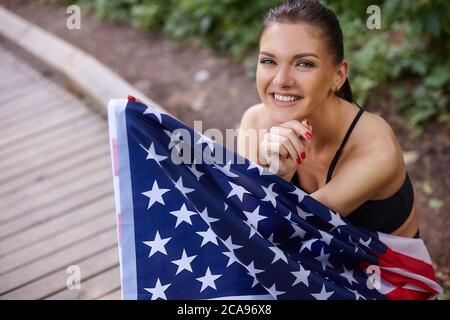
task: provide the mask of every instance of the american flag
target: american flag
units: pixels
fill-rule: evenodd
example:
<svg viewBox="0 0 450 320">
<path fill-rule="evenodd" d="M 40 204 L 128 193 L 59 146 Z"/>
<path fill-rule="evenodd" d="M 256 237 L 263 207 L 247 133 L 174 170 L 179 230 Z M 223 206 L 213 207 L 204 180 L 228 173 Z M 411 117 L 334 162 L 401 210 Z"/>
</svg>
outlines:
<svg viewBox="0 0 450 320">
<path fill-rule="evenodd" d="M 123 299 L 291 299 L 354 299 L 358 300 L 389 299 L 434 299 L 443 289 L 437 284 L 429 255 L 422 240 L 398 237 L 367 230 L 349 224 L 339 214 L 328 208 L 288 182 L 196 131 L 159 109 L 134 101 L 116 99 L 111 101 L 108 108 L 110 138 L 118 228 L 122 291 Z"/>
</svg>

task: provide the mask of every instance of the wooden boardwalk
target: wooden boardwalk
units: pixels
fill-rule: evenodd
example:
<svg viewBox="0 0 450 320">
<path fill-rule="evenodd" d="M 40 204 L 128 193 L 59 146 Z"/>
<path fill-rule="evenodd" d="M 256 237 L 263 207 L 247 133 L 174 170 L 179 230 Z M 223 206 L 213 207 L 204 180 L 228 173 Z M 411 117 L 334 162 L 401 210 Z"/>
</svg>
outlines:
<svg viewBox="0 0 450 320">
<path fill-rule="evenodd" d="M 120 282 L 113 189 L 109 150 L 107 122 L 94 112 L 0 47 L 0 299 L 120 299 Z M 81 289 L 69 290 L 66 284 L 70 275 L 67 268 L 72 265 L 78 266 L 81 273 Z"/>
</svg>

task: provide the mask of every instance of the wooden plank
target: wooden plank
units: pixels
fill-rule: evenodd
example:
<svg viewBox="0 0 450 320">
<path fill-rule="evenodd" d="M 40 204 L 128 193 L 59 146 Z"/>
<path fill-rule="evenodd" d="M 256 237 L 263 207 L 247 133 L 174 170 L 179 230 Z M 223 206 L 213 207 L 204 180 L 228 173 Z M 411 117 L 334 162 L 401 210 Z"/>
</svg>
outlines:
<svg viewBox="0 0 450 320">
<path fill-rule="evenodd" d="M 20 110 L 16 109 L 12 112 L 4 116 L 0 122 L 2 125 L 2 130 L 11 130 L 11 127 L 15 127 L 19 125 L 26 126 L 31 125 L 35 126 L 35 123 L 38 123 L 38 120 L 46 115 L 50 117 L 52 109 L 53 112 L 60 111 L 64 111 L 68 113 L 78 110 L 86 110 L 86 107 L 76 103 L 68 96 L 55 96 L 44 87 L 39 89 L 48 93 L 39 97 L 41 99 L 36 99 L 32 105 L 25 107 L 28 103 L 24 102 Z M 21 122 L 15 124 L 15 119 L 22 117 Z M 16 126 L 12 125 L 16 124 Z"/>
<path fill-rule="evenodd" d="M 92 161 L 99 157 L 109 157 L 109 147 L 105 145 L 96 147 L 94 146 L 88 150 L 84 150 L 84 152 L 80 152 L 68 158 L 61 159 L 61 160 L 50 165 L 41 167 L 27 172 L 23 172 L 13 180 L 3 184 L 0 183 L 0 195 L 3 196 L 8 193 L 15 192 L 30 183 L 55 176 L 63 174 L 68 170 L 72 170 L 83 163 Z"/>
<path fill-rule="evenodd" d="M 47 117 L 42 117 L 34 119 L 30 117 L 28 121 L 15 126 L 14 127 L 4 128 L 1 129 L 1 133 L 5 140 L 8 140 L 15 137 L 18 133 L 25 135 L 32 133 L 38 132 L 53 126 L 57 126 L 59 123 L 68 121 L 66 119 L 75 119 L 83 116 L 87 116 L 91 115 L 89 110 L 84 109 L 76 107 L 70 112 L 59 108 L 56 112 L 47 114 Z M 66 103 L 63 100 L 60 104 Z M 6 141 L 3 145 L 7 145 Z"/>
<path fill-rule="evenodd" d="M 49 153 L 53 153 L 57 150 L 67 149 L 69 147 L 94 139 L 100 143 L 108 143 L 108 137 L 106 133 L 101 131 L 95 126 L 79 132 L 74 132 L 64 137 L 55 137 L 55 139 L 49 139 L 45 144 L 37 145 L 33 148 L 23 149 L 12 157 L 0 160 L 0 171 L 9 169 L 24 164 L 24 166 L 29 165 L 31 159 L 33 163 L 48 157 Z"/>
<path fill-rule="evenodd" d="M 58 96 L 50 95 L 48 91 L 43 88 L 46 88 L 37 83 L 35 89 L 31 91 L 29 90 L 25 93 L 12 99 L 1 102 L 0 117 L 4 119 L 13 114 L 38 107 L 40 103 L 47 101 L 51 98 L 61 101 L 65 99 L 63 96 Z"/>
<path fill-rule="evenodd" d="M 76 121 L 91 115 L 90 111 L 83 110 L 75 114 L 57 118 L 52 119 L 43 123 L 37 124 L 34 126 L 27 128 L 23 131 L 15 131 L 11 132 L 7 135 L 2 136 L 2 140 L 0 140 L 0 148 L 3 148 L 10 144 L 18 143 L 19 142 L 43 131 L 52 130 L 59 127 L 64 126 L 71 122 Z"/>
<path fill-rule="evenodd" d="M 58 111 L 63 110 L 69 113 L 73 111 L 78 108 L 84 108 L 73 104 L 70 99 L 60 100 L 53 100 L 51 99 L 38 104 L 36 108 L 28 108 L 20 112 L 17 112 L 6 117 L 0 120 L 1 130 L 11 130 L 12 128 L 16 128 L 20 126 L 25 126 L 34 125 L 36 120 L 42 118 L 46 117 Z"/>
<path fill-rule="evenodd" d="M 0 220 L 3 224 L 4 219 L 10 219 L 7 217 L 12 215 L 20 217 L 27 213 L 42 209 L 48 206 L 50 206 L 63 200 L 70 199 L 74 193 L 75 194 L 85 189 L 95 188 L 101 182 L 102 182 L 110 186 L 113 184 L 112 171 L 105 168 L 103 170 L 99 170 L 96 174 L 92 175 L 82 176 L 74 182 L 67 184 L 62 188 L 55 189 L 39 197 L 27 197 L 25 201 L 17 202 L 8 209 L 11 213 L 11 214 L 1 216 Z M 4 233 L 0 232 L 0 237 L 1 239 Z"/>
<path fill-rule="evenodd" d="M 83 185 L 75 187 L 70 186 L 73 190 L 73 194 L 57 202 L 49 203 L 48 206 L 42 206 L 38 209 L 33 210 L 28 214 L 26 215 L 0 225 L 0 241 L 18 232 L 22 232 L 49 219 L 54 219 L 59 216 L 62 216 L 79 207 L 85 206 L 104 197 L 112 196 L 113 192 L 113 188 L 110 177 L 106 179 L 98 181 L 90 187 L 84 187 Z"/>
<path fill-rule="evenodd" d="M 99 300 L 121 300 L 121 291 L 120 286 L 118 289 L 111 292 L 105 295 L 98 298 L 96 299 Z"/>
<path fill-rule="evenodd" d="M 49 154 L 45 157 L 30 159 L 30 162 L 12 167 L 7 170 L 0 171 L 0 184 L 16 179 L 20 176 L 26 174 L 31 171 L 38 170 L 43 167 L 51 165 L 58 162 L 75 155 L 76 153 L 85 152 L 89 152 L 90 149 L 95 148 L 108 148 L 108 141 L 105 141 L 105 137 L 93 137 L 93 139 L 89 139 L 81 142 L 73 146 L 67 146 L 66 148 L 62 149 L 55 150 Z"/>
<path fill-rule="evenodd" d="M 88 239 L 46 258 L 27 265 L 0 276 L 0 295 L 4 294 L 34 281 L 37 279 L 50 275 L 58 270 L 65 269 L 69 266 L 89 257 L 96 255 L 96 259 L 101 260 L 101 253 L 108 249 L 114 248 L 117 244 L 117 239 L 116 232 L 112 230 L 97 234 L 95 238 Z"/>
<path fill-rule="evenodd" d="M 37 98 L 44 94 L 41 90 L 43 89 L 42 84 L 37 81 L 29 82 L 21 83 L 20 86 L 16 86 L 7 91 L 0 91 L 0 104 L 1 106 L 0 110 L 7 110 L 12 103 L 17 99 L 24 100 L 26 97 L 31 95 L 33 98 Z M 22 106 L 19 107 L 22 108 Z"/>
<path fill-rule="evenodd" d="M 85 281 L 82 285 L 80 290 L 65 290 L 47 298 L 49 300 L 92 300 L 97 298 L 120 287 L 120 271 L 118 266 L 117 266 L 109 270 L 101 273 L 95 277 Z"/>
<path fill-rule="evenodd" d="M 64 249 L 84 240 L 92 237 L 98 233 L 108 230 L 116 230 L 116 216 L 112 207 L 109 211 L 103 212 L 98 216 L 92 213 L 90 219 L 84 219 L 81 224 L 77 221 L 71 223 L 69 228 L 66 226 L 70 224 L 65 221 L 64 226 L 56 225 L 54 229 L 49 225 L 42 225 L 39 229 L 44 230 L 56 230 L 60 233 L 44 238 L 44 240 L 32 241 L 28 241 L 28 245 L 22 246 L 22 250 L 16 251 L 0 258 L 0 276 L 15 269 L 40 259 L 44 259 L 48 256 Z M 37 229 L 39 228 L 34 228 L 33 231 Z"/>
<path fill-rule="evenodd" d="M 104 122 L 102 119 L 95 117 L 86 117 L 79 121 L 71 122 L 65 126 L 42 132 L 39 134 L 34 135 L 15 144 L 11 144 L 6 147 L 2 148 L 2 152 L 0 154 L 0 162 L 10 157 L 14 156 L 18 153 L 22 151 L 23 149 L 32 148 L 38 145 L 47 143 L 47 141 L 56 139 L 55 137 L 64 139 L 65 136 L 74 132 L 83 131 L 90 127 L 97 127 L 101 131 L 107 132 L 107 130 Z"/>
<path fill-rule="evenodd" d="M 93 175 L 100 170 L 104 171 L 108 170 L 112 171 L 110 159 L 104 157 L 93 160 L 95 161 L 84 163 L 77 167 L 61 175 L 56 176 L 49 179 L 44 179 L 28 185 L 14 193 L 9 194 L 6 196 L 0 196 L 0 223 L 9 217 L 13 213 L 12 207 L 25 199 L 32 197 L 38 197 L 43 194 L 55 192 L 59 189 L 63 188 L 67 185 L 75 182 L 84 176 Z"/>
<path fill-rule="evenodd" d="M 103 215 L 108 211 L 111 215 L 111 219 L 115 220 L 114 198 L 110 195 L 81 207 L 74 209 L 63 215 L 52 220 L 43 222 L 42 224 L 23 232 L 17 233 L 1 241 L 0 254 L 1 259 L 15 252 L 26 249 L 34 244 L 45 240 L 64 232 L 66 232 L 77 225 L 86 223 L 90 220 Z"/>
<path fill-rule="evenodd" d="M 36 280 L 4 295 L 0 297 L 0 299 L 42 299 L 67 289 L 66 285 L 68 276 L 67 269 L 67 265 L 65 267 L 45 277 Z M 86 259 L 79 259 L 72 264 L 79 266 L 81 273 L 81 286 L 84 287 L 84 282 L 93 277 L 93 276 L 111 268 L 117 266 L 119 260 L 117 247 L 112 247 L 96 255 L 95 255 Z M 120 277 L 118 280 L 120 285 Z"/>
</svg>

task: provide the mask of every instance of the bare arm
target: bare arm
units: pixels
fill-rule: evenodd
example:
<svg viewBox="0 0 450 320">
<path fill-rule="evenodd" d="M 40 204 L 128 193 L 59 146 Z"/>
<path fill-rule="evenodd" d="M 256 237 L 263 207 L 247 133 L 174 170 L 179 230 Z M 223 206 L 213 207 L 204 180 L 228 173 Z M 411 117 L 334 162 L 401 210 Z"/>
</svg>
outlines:
<svg viewBox="0 0 450 320">
<path fill-rule="evenodd" d="M 398 174 L 402 168 L 401 155 L 401 150 L 398 150 L 394 143 L 388 143 L 380 139 L 358 151 L 343 163 L 340 169 L 330 182 L 315 192 L 311 194 L 312 197 L 341 214 L 345 216 L 386 188 Z"/>
</svg>

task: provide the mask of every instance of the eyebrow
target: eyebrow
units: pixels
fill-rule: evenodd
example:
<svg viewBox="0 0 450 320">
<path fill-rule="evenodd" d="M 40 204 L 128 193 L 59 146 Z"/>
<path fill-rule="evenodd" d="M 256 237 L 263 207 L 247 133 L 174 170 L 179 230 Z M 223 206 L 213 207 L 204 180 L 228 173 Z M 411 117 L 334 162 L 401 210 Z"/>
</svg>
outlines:
<svg viewBox="0 0 450 320">
<path fill-rule="evenodd" d="M 299 59 L 297 58 L 302 58 L 308 56 L 313 56 L 317 58 L 319 58 L 319 56 L 312 52 L 307 52 L 305 53 L 297 54 L 292 57 L 292 60 Z M 270 53 L 265 51 L 261 51 L 260 54 L 266 55 L 275 58 L 275 55 L 274 55 Z"/>
</svg>

